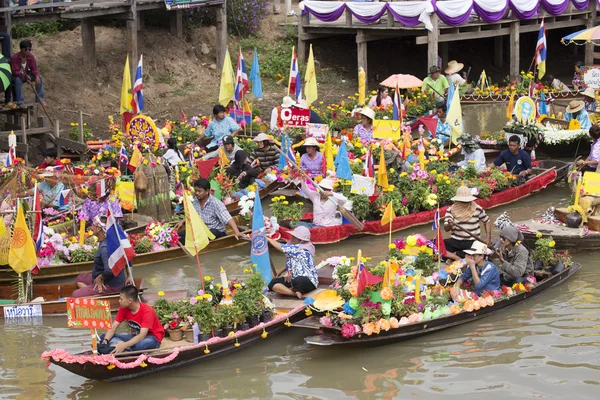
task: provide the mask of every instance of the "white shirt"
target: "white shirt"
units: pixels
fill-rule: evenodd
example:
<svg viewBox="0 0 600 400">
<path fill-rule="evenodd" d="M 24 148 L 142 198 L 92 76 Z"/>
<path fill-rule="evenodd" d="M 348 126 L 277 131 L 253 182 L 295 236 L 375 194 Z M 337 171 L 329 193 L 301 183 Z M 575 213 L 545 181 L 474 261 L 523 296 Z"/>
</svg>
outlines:
<svg viewBox="0 0 600 400">
<path fill-rule="evenodd" d="M 274 107 L 272 111 L 270 123 L 270 129 L 273 131 L 277 130 L 280 128 L 277 126 L 278 116 L 278 108 L 276 107 Z"/>
<path fill-rule="evenodd" d="M 313 204 L 313 224 L 320 226 L 337 226 L 342 224 L 342 216 L 337 210 L 337 205 L 343 205 L 347 200 L 341 193 L 333 193 L 333 197 L 336 203 L 328 199 L 323 202 L 318 192 L 309 188 L 303 180 L 302 185 L 302 192 L 310 199 Z"/>
<path fill-rule="evenodd" d="M 447 76 L 447 80 L 451 83 L 455 83 L 464 84 L 465 82 L 465 80 L 457 73 L 452 74 Z"/>
<path fill-rule="evenodd" d="M 469 160 L 475 160 L 476 162 L 475 167 L 478 171 L 482 171 L 486 169 L 486 161 L 484 151 L 480 148 L 470 153 L 466 153 L 464 149 L 462 150 L 462 154 L 464 154 L 465 158 L 464 160 L 457 163 L 457 165 L 461 167 L 463 166 L 467 166 Z"/>
<path fill-rule="evenodd" d="M 185 162 L 185 161 L 179 154 L 179 152 L 173 149 L 168 149 L 163 156 L 163 160 L 164 159 L 169 162 L 170 166 L 176 166 L 180 162 Z"/>
<path fill-rule="evenodd" d="M 555 78 L 554 78 L 552 82 L 552 87 L 562 92 L 570 92 L 570 89 L 562 82 L 559 79 Z"/>
</svg>

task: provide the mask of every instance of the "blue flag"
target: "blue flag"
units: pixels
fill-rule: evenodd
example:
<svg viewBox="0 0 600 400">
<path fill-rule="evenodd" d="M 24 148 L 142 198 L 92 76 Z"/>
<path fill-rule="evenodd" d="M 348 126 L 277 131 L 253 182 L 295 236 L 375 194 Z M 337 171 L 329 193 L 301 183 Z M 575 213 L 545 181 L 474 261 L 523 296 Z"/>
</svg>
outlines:
<svg viewBox="0 0 600 400">
<path fill-rule="evenodd" d="M 287 134 L 283 134 L 281 137 L 281 148 L 282 152 L 286 153 L 286 149 L 289 147 L 288 143 Z M 280 154 L 279 158 L 278 167 L 279 170 L 283 170 L 287 164 L 287 161 L 283 154 Z"/>
<path fill-rule="evenodd" d="M 540 100 L 538 104 L 538 115 L 540 116 L 548 113 L 547 108 L 547 104 L 545 100 L 545 95 L 543 91 L 541 89 L 539 92 L 539 98 Z"/>
<path fill-rule="evenodd" d="M 254 53 L 250 76 L 249 78 L 252 83 L 252 94 L 260 100 L 262 100 L 263 93 L 262 92 L 262 84 L 259 65 L 257 50 L 255 48 Z"/>
<path fill-rule="evenodd" d="M 338 178 L 348 180 L 352 180 L 352 172 L 350 166 L 348 155 L 347 148 L 345 140 L 343 140 L 339 148 L 338 153 L 335 159 L 334 163 L 336 170 L 336 174 Z"/>
<path fill-rule="evenodd" d="M 268 242 L 266 236 L 266 232 L 264 224 L 262 208 L 261 202 L 259 196 L 255 197 L 254 202 L 252 228 L 251 257 L 251 262 L 255 265 L 254 270 L 260 273 L 266 284 L 272 280 L 272 274 L 270 264 L 270 258 L 268 248 Z"/>
<path fill-rule="evenodd" d="M 452 99 L 455 92 L 455 84 L 452 82 L 450 82 L 450 83 L 447 94 L 447 101 L 446 105 L 448 111 L 449 110 Z"/>
</svg>

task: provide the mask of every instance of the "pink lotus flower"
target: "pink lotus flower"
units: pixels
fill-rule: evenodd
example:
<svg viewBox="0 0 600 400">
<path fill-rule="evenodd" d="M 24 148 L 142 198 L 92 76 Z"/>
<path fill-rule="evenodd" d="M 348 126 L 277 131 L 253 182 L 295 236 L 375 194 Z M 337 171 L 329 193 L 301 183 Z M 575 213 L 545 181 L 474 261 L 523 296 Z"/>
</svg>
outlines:
<svg viewBox="0 0 600 400">
<path fill-rule="evenodd" d="M 330 318 L 326 316 L 324 316 L 319 319 L 320 324 L 323 326 L 330 328 L 333 326 L 332 322 Z"/>
<path fill-rule="evenodd" d="M 355 325 L 347 323 L 342 326 L 342 330 L 341 330 L 343 338 L 350 338 L 354 336 L 357 332 L 355 326 Z"/>
</svg>

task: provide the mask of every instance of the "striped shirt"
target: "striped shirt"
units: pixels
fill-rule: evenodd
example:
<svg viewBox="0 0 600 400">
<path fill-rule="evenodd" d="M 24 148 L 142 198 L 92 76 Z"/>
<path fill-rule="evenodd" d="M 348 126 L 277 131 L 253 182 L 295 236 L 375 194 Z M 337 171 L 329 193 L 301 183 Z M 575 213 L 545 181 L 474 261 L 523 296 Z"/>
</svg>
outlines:
<svg viewBox="0 0 600 400">
<path fill-rule="evenodd" d="M 490 219 L 482 208 L 478 205 L 476 205 L 476 209 L 473 215 L 469 220 L 462 222 L 457 221 L 452 213 L 452 208 L 449 208 L 446 214 L 445 225 L 450 219 L 456 225 L 460 226 L 463 229 L 475 236 L 480 236 L 481 231 L 480 228 L 480 223 L 487 223 Z M 458 240 L 473 240 L 472 236 L 457 227 L 453 227 L 451 238 Z"/>
<path fill-rule="evenodd" d="M 193 206 L 199 214 L 206 226 L 210 229 L 214 229 L 221 232 L 226 232 L 226 225 L 232 217 L 227 210 L 225 204 L 210 194 L 209 197 L 203 207 L 199 200 L 194 197 L 192 201 Z"/>
<path fill-rule="evenodd" d="M 263 171 L 271 167 L 276 167 L 278 164 L 280 155 L 275 145 L 270 145 L 266 152 L 263 147 L 263 149 L 257 148 L 254 153 L 255 158 L 259 160 L 260 164 L 257 169 Z"/>
</svg>

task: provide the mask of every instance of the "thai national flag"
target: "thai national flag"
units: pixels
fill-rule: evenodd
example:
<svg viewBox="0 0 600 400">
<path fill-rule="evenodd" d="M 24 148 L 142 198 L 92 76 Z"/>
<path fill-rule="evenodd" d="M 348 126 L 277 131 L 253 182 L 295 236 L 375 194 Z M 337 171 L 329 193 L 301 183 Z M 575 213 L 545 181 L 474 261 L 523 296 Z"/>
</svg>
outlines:
<svg viewBox="0 0 600 400">
<path fill-rule="evenodd" d="M 434 214 L 434 218 L 432 226 L 432 230 L 438 230 L 439 228 L 439 208 L 437 208 Z"/>
<path fill-rule="evenodd" d="M 16 159 L 14 147 L 10 146 L 9 149 L 7 157 L 6 164 L 7 167 L 12 165 L 15 163 L 15 159 Z"/>
<path fill-rule="evenodd" d="M 374 170 L 374 164 L 373 160 L 372 151 L 370 147 L 369 148 L 365 159 L 363 171 L 363 176 L 374 178 L 375 177 Z"/>
<path fill-rule="evenodd" d="M 142 67 L 143 63 L 142 59 L 142 55 L 140 55 L 140 58 L 136 72 L 134 85 L 132 91 L 132 97 L 131 104 L 134 115 L 135 114 L 142 112 L 144 108 L 144 103 L 143 94 L 142 87 L 143 89 L 142 74 Z"/>
<path fill-rule="evenodd" d="M 35 242 L 36 249 L 36 253 L 39 251 L 43 243 L 43 225 L 41 201 L 40 194 L 38 190 L 38 186 L 36 183 L 34 190 L 32 210 L 35 212 L 34 217 L 34 222 L 32 234 L 33 238 Z M 37 265 L 31 269 L 31 273 L 35 274 L 39 273 L 39 266 Z"/>
<path fill-rule="evenodd" d="M 237 70 L 236 75 L 235 98 L 238 103 L 242 101 L 243 96 L 248 92 L 249 88 L 249 84 L 247 72 L 244 58 L 240 48 L 238 57 Z"/>
<path fill-rule="evenodd" d="M 127 235 L 123 231 L 111 213 L 109 208 L 107 211 L 107 219 L 106 234 L 107 246 L 108 264 L 114 275 L 117 276 L 121 271 L 124 268 L 131 262 L 136 255 Z"/>
<path fill-rule="evenodd" d="M 128 165 L 129 163 L 129 158 L 125 148 L 124 145 L 122 145 L 119 154 L 119 164 L 123 164 Z"/>
<path fill-rule="evenodd" d="M 59 198 L 59 204 L 62 208 L 62 206 L 66 206 L 69 203 L 70 199 L 70 194 L 71 190 L 70 189 L 66 189 L 66 190 L 61 191 Z"/>
<path fill-rule="evenodd" d="M 393 115 L 392 119 L 395 120 L 401 120 L 401 114 L 402 116 L 401 109 L 399 95 L 399 90 L 397 86 L 394 94 L 393 107 Z"/>
<path fill-rule="evenodd" d="M 536 48 L 536 63 L 538 70 L 538 78 L 541 79 L 545 75 L 546 69 L 547 48 L 546 43 L 546 33 L 544 23 L 543 17 L 540 26 Z"/>
<path fill-rule="evenodd" d="M 106 192 L 106 186 L 105 179 L 103 179 L 101 180 L 96 182 L 96 194 L 99 199 L 105 196 Z"/>
<path fill-rule="evenodd" d="M 288 95 L 294 93 L 297 99 L 298 99 L 300 95 L 301 89 L 301 81 L 298 64 L 295 49 L 293 49 L 292 61 L 291 61 L 289 82 Z"/>
</svg>

